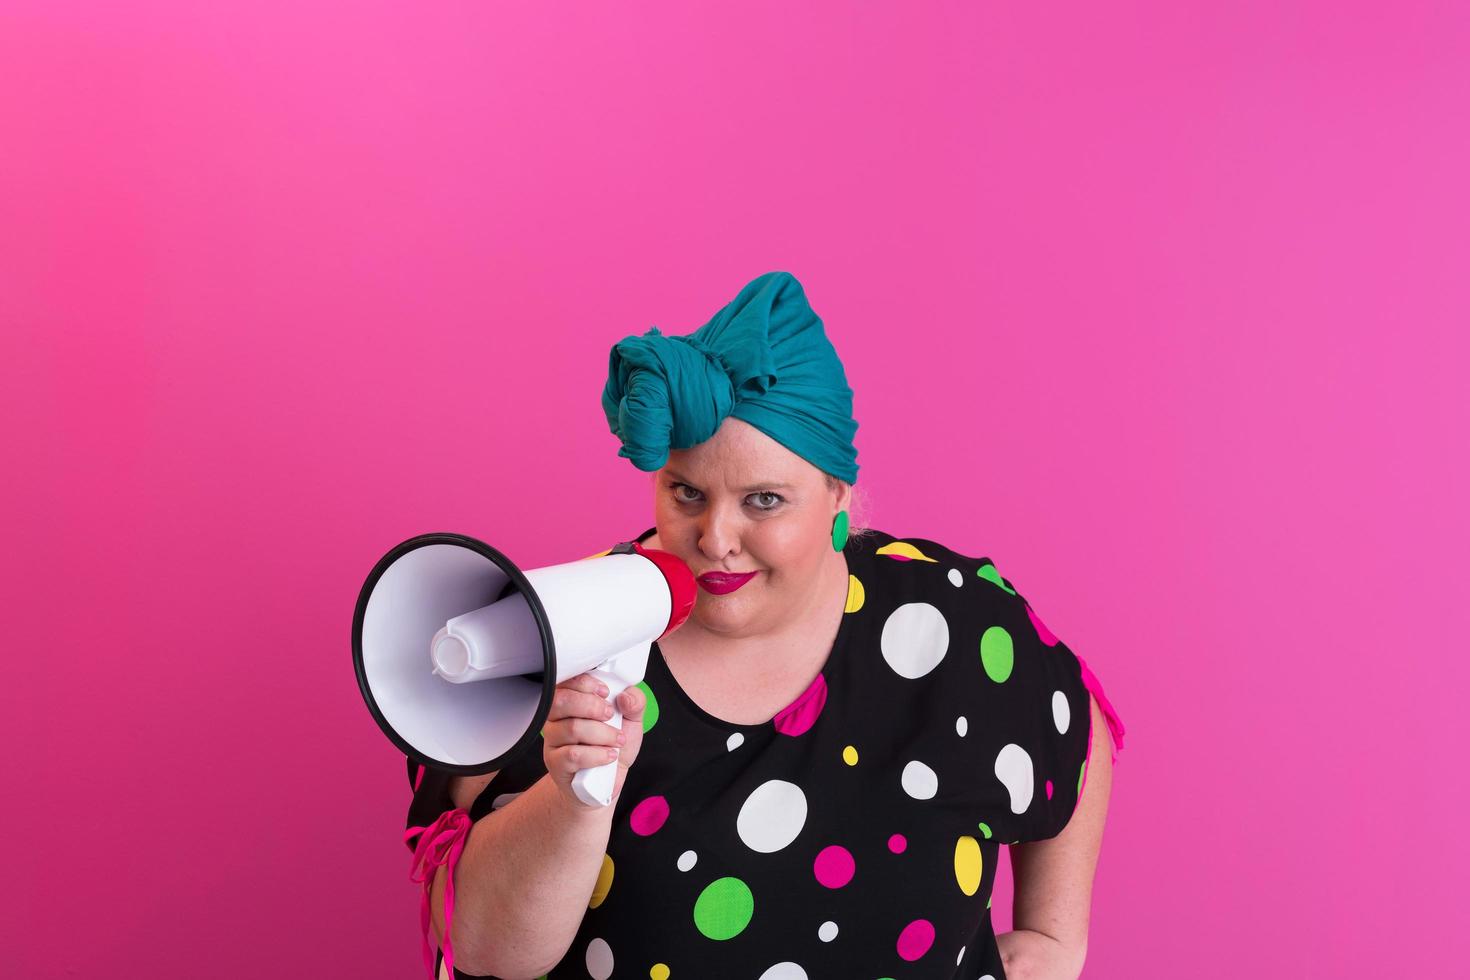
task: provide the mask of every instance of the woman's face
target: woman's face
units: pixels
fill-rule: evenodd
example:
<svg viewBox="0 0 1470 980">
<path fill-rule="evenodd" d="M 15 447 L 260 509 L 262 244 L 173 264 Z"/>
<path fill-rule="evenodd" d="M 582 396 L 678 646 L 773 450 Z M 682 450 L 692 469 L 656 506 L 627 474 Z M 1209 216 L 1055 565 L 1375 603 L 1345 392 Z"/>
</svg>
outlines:
<svg viewBox="0 0 1470 980">
<path fill-rule="evenodd" d="M 779 629 L 806 614 L 817 597 L 825 561 L 832 559 L 831 531 L 834 515 L 849 504 L 850 488 L 830 489 L 823 472 L 747 423 L 729 416 L 712 438 L 690 449 L 671 451 L 666 465 L 655 475 L 655 515 L 660 547 L 680 557 L 698 577 L 710 573 L 757 573 L 734 591 L 717 594 L 701 581 L 693 617 L 705 630 L 731 637 L 751 636 Z"/>
</svg>

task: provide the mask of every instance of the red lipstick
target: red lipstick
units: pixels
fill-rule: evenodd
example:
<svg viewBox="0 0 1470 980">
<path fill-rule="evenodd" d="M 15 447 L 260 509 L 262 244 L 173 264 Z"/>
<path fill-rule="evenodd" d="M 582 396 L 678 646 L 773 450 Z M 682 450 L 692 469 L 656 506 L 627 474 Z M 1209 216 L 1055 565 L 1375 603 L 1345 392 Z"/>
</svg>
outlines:
<svg viewBox="0 0 1470 980">
<path fill-rule="evenodd" d="M 710 572 L 698 576 L 697 580 L 700 586 L 712 594 L 721 595 L 733 592 L 741 587 L 755 576 L 758 572 L 734 574 Z"/>
</svg>

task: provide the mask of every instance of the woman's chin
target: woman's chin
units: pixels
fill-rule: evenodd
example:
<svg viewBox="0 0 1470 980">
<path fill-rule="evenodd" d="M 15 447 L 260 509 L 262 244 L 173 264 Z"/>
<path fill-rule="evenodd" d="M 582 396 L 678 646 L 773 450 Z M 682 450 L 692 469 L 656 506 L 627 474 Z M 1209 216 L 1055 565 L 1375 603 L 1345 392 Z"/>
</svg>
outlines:
<svg viewBox="0 0 1470 980">
<path fill-rule="evenodd" d="M 739 633 L 751 623 L 751 604 L 738 598 L 733 593 L 722 596 L 700 594 L 692 616 L 707 630 L 716 633 Z"/>
</svg>

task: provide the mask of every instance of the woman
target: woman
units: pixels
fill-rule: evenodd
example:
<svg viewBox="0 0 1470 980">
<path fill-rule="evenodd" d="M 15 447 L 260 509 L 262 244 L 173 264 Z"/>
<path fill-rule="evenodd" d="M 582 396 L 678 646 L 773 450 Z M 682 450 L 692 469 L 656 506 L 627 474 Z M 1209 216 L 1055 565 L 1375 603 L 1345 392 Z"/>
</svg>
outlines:
<svg viewBox="0 0 1470 980">
<path fill-rule="evenodd" d="M 850 387 L 799 282 L 784 272 L 753 280 L 706 325 L 688 337 L 630 336 L 613 348 L 603 408 L 626 457 L 655 476 L 655 525 L 637 539 L 684 559 L 702 587 L 691 619 L 652 648 L 646 682 L 622 694 L 623 731 L 611 729 L 605 688 L 586 674 L 560 684 L 545 728 L 543 753 L 481 778 L 453 778 L 408 764 L 415 790 L 407 834 L 437 939 L 451 933 L 436 968 L 441 976 L 642 978 L 1077 977 L 1085 955 L 1090 894 L 1121 726 L 1087 667 L 1051 633 L 994 565 L 930 541 L 848 529 L 856 466 Z M 1015 931 L 994 936 L 989 904 L 1000 843 L 1012 844 Z M 613 805 L 588 809 L 569 789 L 577 769 L 619 761 Z"/>
</svg>

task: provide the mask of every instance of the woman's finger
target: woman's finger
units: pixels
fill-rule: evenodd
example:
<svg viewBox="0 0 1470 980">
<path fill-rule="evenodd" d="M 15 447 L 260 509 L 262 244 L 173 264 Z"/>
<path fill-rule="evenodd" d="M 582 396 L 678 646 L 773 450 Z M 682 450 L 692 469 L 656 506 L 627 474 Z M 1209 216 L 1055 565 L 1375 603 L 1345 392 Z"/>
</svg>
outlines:
<svg viewBox="0 0 1470 980">
<path fill-rule="evenodd" d="M 576 744 L 604 746 L 611 746 L 623 744 L 622 731 L 606 723 L 575 717 L 553 725 L 548 725 L 545 731 L 545 738 L 548 745 L 554 748 Z"/>
<path fill-rule="evenodd" d="M 548 722 L 560 721 L 566 718 L 584 718 L 601 721 L 611 718 L 613 713 L 611 706 L 602 697 L 574 689 L 559 686 L 554 693 L 551 707 L 548 714 Z"/>
<path fill-rule="evenodd" d="M 585 672 L 568 679 L 557 686 L 561 688 L 569 687 L 573 689 L 606 697 L 608 690 L 605 684 L 590 673 Z"/>
<path fill-rule="evenodd" d="M 564 773 L 574 773 L 583 769 L 601 766 L 617 758 L 618 748 L 612 747 L 575 744 L 551 750 L 550 754 L 554 765 Z"/>
<path fill-rule="evenodd" d="M 646 699 L 641 689 L 634 685 L 627 688 L 618 696 L 619 707 L 623 714 L 625 720 L 635 720 L 641 722 L 646 703 Z"/>
</svg>

